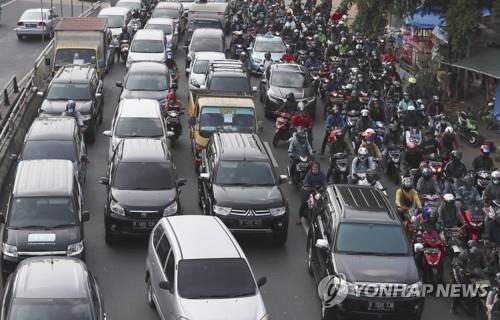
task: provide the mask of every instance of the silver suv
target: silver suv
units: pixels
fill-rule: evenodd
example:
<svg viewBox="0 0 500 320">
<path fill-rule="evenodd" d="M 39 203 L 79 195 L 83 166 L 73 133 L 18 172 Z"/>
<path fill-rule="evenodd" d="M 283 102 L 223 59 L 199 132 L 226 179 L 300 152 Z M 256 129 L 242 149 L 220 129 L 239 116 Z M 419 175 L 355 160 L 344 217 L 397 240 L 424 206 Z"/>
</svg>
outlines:
<svg viewBox="0 0 500 320">
<path fill-rule="evenodd" d="M 245 256 L 239 245 L 228 229 L 217 217 L 194 215 L 163 217 L 154 228 L 149 240 L 146 267 L 147 299 L 150 305 L 158 310 L 161 319 L 175 319 L 198 320 L 202 319 L 263 320 L 269 319 L 259 291 L 260 287 L 268 280 L 264 277 L 256 281 Z"/>
</svg>

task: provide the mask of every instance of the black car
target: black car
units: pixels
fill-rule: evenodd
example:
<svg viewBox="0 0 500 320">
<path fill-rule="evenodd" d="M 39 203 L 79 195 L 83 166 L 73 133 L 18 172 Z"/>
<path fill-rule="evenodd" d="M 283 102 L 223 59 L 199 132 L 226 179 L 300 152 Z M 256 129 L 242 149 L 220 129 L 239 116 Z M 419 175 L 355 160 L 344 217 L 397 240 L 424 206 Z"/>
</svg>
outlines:
<svg viewBox="0 0 500 320">
<path fill-rule="evenodd" d="M 369 283 L 380 288 L 393 286 L 401 286 L 419 292 L 421 284 L 414 257 L 403 227 L 394 208 L 382 192 L 370 186 L 332 185 L 327 188 L 323 206 L 314 217 L 308 232 L 307 249 L 308 254 L 307 265 L 309 271 L 318 283 L 324 278 L 330 275 L 343 275 L 347 285 L 351 287 L 355 284 Z M 358 319 L 368 316 L 380 319 L 420 319 L 424 305 L 424 298 L 417 295 L 408 295 L 405 290 L 387 297 L 371 296 L 364 289 L 359 292 L 349 290 L 346 298 L 342 303 L 330 308 L 323 308 L 324 319 L 337 319 L 341 316 L 351 319 Z"/>
<path fill-rule="evenodd" d="M 107 243 L 113 243 L 119 235 L 149 235 L 151 230 L 161 217 L 178 214 L 182 212 L 179 199 L 179 187 L 186 183 L 186 179 L 176 179 L 175 166 L 172 161 L 170 153 L 164 140 L 141 138 L 124 138 L 118 145 L 109 163 L 108 176 L 99 178 L 99 183 L 107 185 L 107 194 L 104 212 L 105 228 L 105 239 Z"/>
<path fill-rule="evenodd" d="M 83 209 L 83 195 L 74 171 L 72 162 L 65 160 L 26 160 L 18 163 L 13 189 L 11 193 L 6 214 L 0 213 L 0 222 L 4 223 L 3 230 L 1 261 L 2 276 L 4 280 L 8 274 L 12 272 L 20 261 L 29 257 L 46 255 L 55 256 L 68 256 L 85 259 L 84 224 L 89 218 L 89 213 Z"/>
<path fill-rule="evenodd" d="M 205 28 L 198 28 L 193 32 L 192 39 L 188 48 L 187 47 L 186 61 L 185 65 L 188 69 L 191 62 L 194 58 L 197 52 L 219 52 L 224 53 L 226 52 L 225 45 L 225 36 L 222 30 L 217 29 Z"/>
<path fill-rule="evenodd" d="M 76 103 L 76 109 L 81 113 L 85 127 L 85 136 L 90 142 L 94 142 L 98 125 L 102 122 L 103 118 L 104 97 L 103 94 L 103 82 L 99 78 L 96 69 L 88 65 L 73 65 L 62 67 L 56 74 L 53 79 L 48 88 L 46 96 L 40 108 L 40 113 L 52 115 L 60 115 L 65 111 L 68 100 L 74 100 Z M 39 92 L 40 97 L 44 95 L 44 92 Z"/>
<path fill-rule="evenodd" d="M 260 100 L 265 103 L 265 117 L 273 117 L 275 112 L 284 102 L 288 93 L 293 93 L 297 102 L 303 101 L 306 110 L 310 115 L 314 117 L 316 113 L 316 95 L 312 79 L 308 71 L 302 66 L 298 64 L 280 63 L 271 65 L 269 72 L 264 72 L 260 84 Z"/>
<path fill-rule="evenodd" d="M 188 23 L 187 28 L 187 32 L 185 40 L 185 44 L 184 49 L 185 47 L 186 51 L 190 44 L 192 36 L 195 30 L 199 28 L 216 29 L 224 30 L 221 22 L 219 19 L 206 17 L 197 17 L 193 19 L 191 19 Z"/>
<path fill-rule="evenodd" d="M 286 243 L 289 217 L 288 204 L 279 185 L 286 180 L 286 176 L 277 176 L 276 171 L 276 163 L 268 145 L 262 142 L 257 134 L 229 133 L 214 133 L 210 139 L 206 149 L 202 153 L 202 157 L 198 187 L 198 193 L 199 205 L 206 215 L 217 215 L 233 233 L 249 233 L 272 234 L 274 241 L 280 244 Z"/>
<path fill-rule="evenodd" d="M 22 261 L 12 275 L 5 284 L 2 301 L 2 315 L 1 319 L 8 320 L 35 319 L 57 319 L 106 320 L 106 313 L 102 295 L 102 291 L 96 279 L 88 270 L 84 262 L 77 259 L 65 257 L 33 257 Z"/>
</svg>

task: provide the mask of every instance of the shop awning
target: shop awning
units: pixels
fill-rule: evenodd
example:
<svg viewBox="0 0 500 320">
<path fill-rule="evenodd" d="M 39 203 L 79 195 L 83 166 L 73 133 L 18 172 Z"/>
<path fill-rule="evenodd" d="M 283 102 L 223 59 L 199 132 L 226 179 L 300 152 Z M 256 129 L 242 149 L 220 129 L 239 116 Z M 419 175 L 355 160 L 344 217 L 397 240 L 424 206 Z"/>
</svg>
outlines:
<svg viewBox="0 0 500 320">
<path fill-rule="evenodd" d="M 405 24 L 413 26 L 417 28 L 424 29 L 434 29 L 436 26 L 441 27 L 446 27 L 446 20 L 443 15 L 441 10 L 436 8 L 431 9 L 421 6 L 416 8 L 415 12 L 410 13 L 406 16 L 404 20 Z"/>
<path fill-rule="evenodd" d="M 482 74 L 489 76 L 493 78 L 500 79 L 500 49 L 490 48 L 483 48 L 481 52 L 470 57 L 462 60 L 458 62 L 450 64 L 453 66 Z"/>
</svg>

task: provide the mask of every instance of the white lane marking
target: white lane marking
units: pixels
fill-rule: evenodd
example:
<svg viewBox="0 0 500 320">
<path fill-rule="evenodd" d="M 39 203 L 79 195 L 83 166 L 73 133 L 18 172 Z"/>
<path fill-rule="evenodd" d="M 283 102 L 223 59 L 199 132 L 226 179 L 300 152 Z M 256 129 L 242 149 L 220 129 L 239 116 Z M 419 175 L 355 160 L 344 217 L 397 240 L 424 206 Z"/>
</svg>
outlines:
<svg viewBox="0 0 500 320">
<path fill-rule="evenodd" d="M 6 3 L 1 5 L 0 7 L 3 8 L 17 1 L 18 0 L 11 0 Z"/>
</svg>

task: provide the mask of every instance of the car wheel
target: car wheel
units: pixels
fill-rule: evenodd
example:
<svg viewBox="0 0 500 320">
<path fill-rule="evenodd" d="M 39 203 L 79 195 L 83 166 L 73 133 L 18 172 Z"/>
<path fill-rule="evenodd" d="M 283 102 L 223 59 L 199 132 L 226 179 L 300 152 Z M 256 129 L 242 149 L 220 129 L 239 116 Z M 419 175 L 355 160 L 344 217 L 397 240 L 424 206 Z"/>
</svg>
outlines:
<svg viewBox="0 0 500 320">
<path fill-rule="evenodd" d="M 18 41 L 19 40 L 23 40 L 23 35 L 17 34 Z"/>
<path fill-rule="evenodd" d="M 113 245 L 115 242 L 116 244 L 117 236 L 111 233 L 109 224 L 106 220 L 106 217 L 105 220 L 105 240 L 106 244 L 111 245 Z"/>
<path fill-rule="evenodd" d="M 284 227 L 274 231 L 273 234 L 273 239 L 274 243 L 280 246 L 284 245 L 286 242 L 288 234 L 288 226 L 286 226 Z"/>
<path fill-rule="evenodd" d="M 309 274 L 313 275 L 313 242 L 312 237 L 309 237 L 307 243 L 307 267 Z"/>
<path fill-rule="evenodd" d="M 147 282 L 147 298 L 149 306 L 154 309 L 156 308 L 154 301 L 154 294 L 152 288 L 151 279 L 148 275 Z"/>
</svg>

